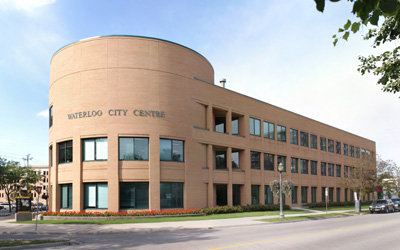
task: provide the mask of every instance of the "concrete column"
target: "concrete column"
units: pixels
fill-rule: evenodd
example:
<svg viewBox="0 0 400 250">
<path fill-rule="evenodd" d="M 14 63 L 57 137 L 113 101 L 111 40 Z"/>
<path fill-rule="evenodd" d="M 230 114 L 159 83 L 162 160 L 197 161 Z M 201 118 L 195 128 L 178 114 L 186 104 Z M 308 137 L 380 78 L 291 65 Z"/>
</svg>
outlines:
<svg viewBox="0 0 400 250">
<path fill-rule="evenodd" d="M 226 129 L 225 133 L 232 134 L 232 114 L 231 110 L 228 110 L 226 114 Z"/>
<path fill-rule="evenodd" d="M 209 104 L 207 107 L 207 129 L 211 130 L 209 131 L 214 131 L 214 120 L 213 113 L 212 104 Z"/>
<path fill-rule="evenodd" d="M 73 137 L 73 162 L 71 163 L 73 170 L 72 189 L 73 194 L 72 196 L 73 202 L 72 207 L 74 211 L 82 211 L 84 208 L 84 193 L 82 179 L 82 163 L 83 165 L 81 154 L 82 150 L 81 145 L 82 145 L 80 136 L 78 135 Z M 61 191 L 57 191 L 57 197 L 61 197 L 60 192 Z M 57 201 L 58 205 L 59 208 L 60 205 L 60 201 Z M 56 189 L 59 189 L 59 185 L 57 185 Z"/>
<path fill-rule="evenodd" d="M 151 136 L 150 135 L 149 142 L 149 181 L 149 210 L 160 210 L 160 160 L 159 147 L 160 149 L 159 142 L 159 135 Z"/>
<path fill-rule="evenodd" d="M 227 195 L 227 203 L 229 206 L 233 206 L 233 191 L 232 180 L 233 176 L 232 171 L 232 148 L 228 147 L 226 151 L 226 159 L 228 171 L 228 176 Z"/>
<path fill-rule="evenodd" d="M 108 150 L 109 154 L 108 155 L 108 162 L 107 160 L 108 166 L 108 211 L 119 212 L 119 163 L 118 154 L 116 150 Z M 108 138 L 108 148 L 114 149 L 118 149 L 119 141 L 117 131 L 113 133 L 109 133 Z M 109 152 L 113 152 L 112 154 Z"/>
<path fill-rule="evenodd" d="M 209 172 L 208 185 L 208 207 L 213 207 L 214 205 L 214 189 L 213 176 L 214 162 L 213 151 L 213 147 L 211 144 L 207 144 L 207 167 Z"/>
</svg>

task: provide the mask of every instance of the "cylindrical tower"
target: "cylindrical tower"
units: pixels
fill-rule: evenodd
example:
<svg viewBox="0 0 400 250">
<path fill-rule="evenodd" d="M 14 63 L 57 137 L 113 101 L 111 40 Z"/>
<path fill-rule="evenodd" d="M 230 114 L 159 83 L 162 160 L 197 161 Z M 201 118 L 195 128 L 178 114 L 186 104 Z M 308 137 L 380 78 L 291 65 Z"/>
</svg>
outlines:
<svg viewBox="0 0 400 250">
<path fill-rule="evenodd" d="M 49 102 L 50 124 L 49 132 L 50 176 L 50 210 L 55 211 L 70 209 L 77 211 L 92 209 L 104 209 L 113 211 L 145 209 L 189 208 L 188 199 L 184 199 L 186 190 L 190 184 L 186 184 L 188 163 L 185 159 L 185 148 L 190 147 L 191 117 L 190 101 L 191 84 L 196 78 L 213 84 L 214 74 L 212 66 L 202 55 L 190 49 L 175 43 L 153 38 L 129 36 L 108 36 L 87 39 L 65 46 L 55 53 L 51 61 Z"/>
</svg>

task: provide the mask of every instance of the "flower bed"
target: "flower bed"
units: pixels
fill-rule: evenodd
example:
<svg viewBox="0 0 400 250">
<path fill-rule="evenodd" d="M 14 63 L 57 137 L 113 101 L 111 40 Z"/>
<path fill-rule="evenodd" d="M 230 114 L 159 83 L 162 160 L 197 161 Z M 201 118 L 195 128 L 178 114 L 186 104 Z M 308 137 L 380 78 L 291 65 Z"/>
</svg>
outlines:
<svg viewBox="0 0 400 250">
<path fill-rule="evenodd" d="M 122 212 L 112 212 L 108 211 L 100 212 L 91 212 L 85 211 L 79 212 L 75 211 L 53 212 L 44 212 L 40 214 L 44 216 L 78 217 L 131 217 L 154 216 L 170 216 L 187 215 L 191 215 L 202 214 L 202 212 L 196 209 L 188 209 L 186 210 L 167 210 L 161 211 L 157 210 L 147 211 Z"/>
</svg>

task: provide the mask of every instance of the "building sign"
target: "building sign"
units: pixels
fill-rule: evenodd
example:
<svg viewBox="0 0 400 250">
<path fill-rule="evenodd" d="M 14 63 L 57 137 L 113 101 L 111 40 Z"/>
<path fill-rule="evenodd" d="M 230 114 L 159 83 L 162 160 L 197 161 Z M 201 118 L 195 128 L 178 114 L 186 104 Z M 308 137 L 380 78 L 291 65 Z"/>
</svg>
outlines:
<svg viewBox="0 0 400 250">
<path fill-rule="evenodd" d="M 165 118 L 166 116 L 165 112 L 164 111 L 152 110 L 132 109 L 134 110 L 122 109 L 110 109 L 106 111 L 108 112 L 104 112 L 101 110 L 82 111 L 68 114 L 68 119 L 77 119 L 86 118 L 99 117 L 103 115 L 107 115 L 112 117 L 119 116 L 129 116 L 144 117 Z"/>
</svg>

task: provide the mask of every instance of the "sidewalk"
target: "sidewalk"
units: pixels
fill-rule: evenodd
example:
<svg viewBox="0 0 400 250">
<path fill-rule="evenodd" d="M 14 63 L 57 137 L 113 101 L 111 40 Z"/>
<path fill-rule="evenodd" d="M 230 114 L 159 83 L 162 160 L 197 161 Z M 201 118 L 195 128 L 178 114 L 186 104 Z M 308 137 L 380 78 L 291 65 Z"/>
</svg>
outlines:
<svg viewBox="0 0 400 250">
<path fill-rule="evenodd" d="M 14 219 L 4 220 L 0 221 L 0 234 L 62 234 L 66 235 L 81 234 L 95 234 L 118 233 L 144 233 L 164 231 L 172 231 L 190 229 L 210 229 L 227 227 L 246 226 L 264 224 L 266 223 L 258 220 L 262 219 L 277 218 L 280 216 L 277 215 L 273 216 L 250 217 L 226 219 L 193 221 L 171 222 L 149 223 L 119 224 L 96 225 L 90 224 L 38 224 L 38 233 L 35 232 L 35 224 L 29 224 L 9 223 L 15 221 Z M 325 212 L 310 210 L 314 213 L 297 214 L 285 215 L 286 217 L 303 216 L 314 214 L 325 214 Z M 344 211 L 331 211 L 329 213 L 346 212 Z"/>
</svg>

